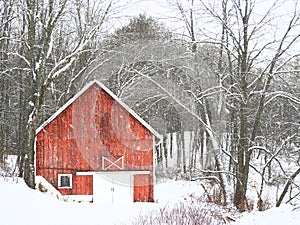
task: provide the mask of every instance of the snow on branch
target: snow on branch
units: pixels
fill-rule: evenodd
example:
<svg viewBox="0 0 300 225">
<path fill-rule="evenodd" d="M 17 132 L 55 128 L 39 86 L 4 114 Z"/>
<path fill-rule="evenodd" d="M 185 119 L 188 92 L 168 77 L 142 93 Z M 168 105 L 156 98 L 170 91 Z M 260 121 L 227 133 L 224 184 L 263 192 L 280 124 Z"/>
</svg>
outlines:
<svg viewBox="0 0 300 225">
<path fill-rule="evenodd" d="M 152 82 L 163 91 L 170 97 L 179 105 L 183 108 L 198 120 L 201 124 L 209 133 L 213 134 L 215 133 L 208 124 L 206 124 L 200 116 L 195 113 L 184 104 L 178 99 L 174 96 L 164 87 L 159 83 L 153 79 L 149 76 L 145 74 L 144 74 L 139 71 L 135 69 L 133 71 L 141 76 L 146 78 Z"/>
<path fill-rule="evenodd" d="M 73 51 L 73 52 L 68 55 L 56 64 L 49 73 L 45 80 L 44 81 L 43 86 L 46 87 L 50 84 L 52 80 L 53 80 L 59 76 L 65 71 L 68 70 L 78 56 L 85 51 L 85 48 L 96 33 L 102 25 L 112 5 L 112 0 L 107 7 L 104 13 L 100 22 L 95 26 L 88 31 L 83 37 Z"/>
<path fill-rule="evenodd" d="M 23 60 L 26 64 L 29 68 L 30 66 L 31 65 L 29 60 L 24 56 L 19 54 L 20 53 L 14 52 L 9 52 L 6 54 L 16 56 Z"/>
<path fill-rule="evenodd" d="M 279 65 L 274 73 L 274 74 L 283 73 L 287 73 L 287 71 L 281 71 L 281 69 L 291 61 L 296 58 L 300 56 L 300 54 L 297 54 L 293 55 L 289 57 L 283 62 L 282 61 L 281 65 Z"/>
<path fill-rule="evenodd" d="M 269 94 L 269 96 L 271 95 L 270 99 L 265 103 L 265 106 L 271 102 L 275 99 L 279 97 L 282 97 L 287 99 L 295 103 L 300 105 L 300 99 L 294 96 L 290 93 L 285 92 L 281 91 L 276 91 L 278 92 L 273 92 Z"/>
</svg>

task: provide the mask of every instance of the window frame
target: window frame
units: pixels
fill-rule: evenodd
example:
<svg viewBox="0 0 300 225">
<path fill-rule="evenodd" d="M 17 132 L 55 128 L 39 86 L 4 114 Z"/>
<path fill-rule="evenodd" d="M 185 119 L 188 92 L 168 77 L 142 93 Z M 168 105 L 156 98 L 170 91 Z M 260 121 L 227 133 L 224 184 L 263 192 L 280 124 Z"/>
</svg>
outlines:
<svg viewBox="0 0 300 225">
<path fill-rule="evenodd" d="M 58 188 L 63 189 L 72 189 L 72 174 L 58 174 Z M 61 178 L 65 176 L 69 176 L 70 186 L 62 186 Z"/>
</svg>

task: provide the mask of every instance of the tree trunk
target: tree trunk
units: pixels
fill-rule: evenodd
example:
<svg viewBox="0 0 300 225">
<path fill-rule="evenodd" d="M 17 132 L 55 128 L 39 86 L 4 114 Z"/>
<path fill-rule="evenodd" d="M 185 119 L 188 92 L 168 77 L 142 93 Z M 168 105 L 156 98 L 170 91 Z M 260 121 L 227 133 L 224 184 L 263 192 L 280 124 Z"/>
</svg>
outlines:
<svg viewBox="0 0 300 225">
<path fill-rule="evenodd" d="M 247 208 L 247 202 L 246 195 L 248 179 L 249 166 L 248 153 L 247 155 L 248 149 L 247 124 L 246 111 L 247 106 L 245 103 L 241 103 L 240 110 L 240 129 L 239 133 L 240 135 L 239 139 L 237 156 L 238 160 L 237 170 L 236 177 L 236 188 L 234 198 L 234 205 L 241 211 L 245 211 Z"/>
<path fill-rule="evenodd" d="M 181 143 L 182 149 L 182 160 L 183 168 L 183 172 L 185 175 L 187 171 L 186 170 L 186 154 L 185 150 L 186 152 L 185 145 L 185 139 L 184 130 L 181 131 L 181 137 L 182 135 L 181 139 L 182 139 Z"/>
<path fill-rule="evenodd" d="M 182 154 L 182 136 L 180 131 L 178 131 L 176 141 L 177 139 L 177 172 L 179 173 L 181 170 Z"/>
<path fill-rule="evenodd" d="M 223 204 L 226 205 L 227 203 L 226 189 L 225 184 L 225 180 L 224 180 L 222 175 L 221 172 L 219 172 L 218 175 L 220 182 L 221 190 L 223 197 Z M 215 159 L 216 167 L 217 171 L 218 171 L 222 171 L 221 162 L 217 153 L 215 156 Z"/>
<path fill-rule="evenodd" d="M 164 135 L 163 140 L 163 144 L 162 142 L 163 148 L 163 155 L 164 163 L 163 167 L 165 168 L 165 171 L 167 171 L 168 165 L 168 154 L 167 143 L 167 139 Z"/>
<path fill-rule="evenodd" d="M 35 137 L 35 127 L 32 121 L 28 126 L 28 131 L 27 149 L 27 153 L 25 157 L 25 170 L 24 179 L 26 183 L 30 188 L 34 189 L 35 187 L 35 151 L 34 147 Z"/>
<path fill-rule="evenodd" d="M 300 168 L 298 168 L 291 176 L 286 183 L 284 188 L 277 202 L 276 203 L 276 207 L 279 207 L 283 200 L 283 199 L 285 196 L 288 190 L 288 189 L 292 183 L 292 182 L 296 176 L 300 173 Z"/>
<path fill-rule="evenodd" d="M 173 133 L 170 133 L 170 142 L 169 140 L 170 146 L 169 144 L 170 152 L 170 158 L 173 158 Z"/>
</svg>

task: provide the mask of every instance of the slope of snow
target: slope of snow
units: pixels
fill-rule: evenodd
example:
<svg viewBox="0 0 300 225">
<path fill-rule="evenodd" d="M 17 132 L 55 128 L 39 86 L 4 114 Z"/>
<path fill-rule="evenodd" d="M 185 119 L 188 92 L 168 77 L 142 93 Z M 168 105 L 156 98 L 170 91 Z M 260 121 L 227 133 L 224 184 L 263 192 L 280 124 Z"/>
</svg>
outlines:
<svg viewBox="0 0 300 225">
<path fill-rule="evenodd" d="M 0 224 L 7 225 L 28 225 L 26 224 L 37 225 L 84 225 L 117 224 L 137 216 L 142 213 L 145 213 L 155 207 L 155 204 L 147 203 L 133 203 L 129 205 L 98 204 L 82 203 L 67 203 L 33 190 L 29 189 L 23 181 L 20 181 L 19 184 L 13 184 L 10 182 L 0 182 Z"/>
<path fill-rule="evenodd" d="M 7 225 L 92 225 L 129 224 L 141 215 L 148 213 L 153 210 L 163 207 L 171 202 L 181 201 L 186 196 L 198 192 L 200 188 L 196 182 L 177 182 L 173 181 L 162 183 L 157 185 L 155 194 L 158 203 L 139 203 L 117 204 L 102 204 L 80 203 L 69 203 L 61 201 L 37 191 L 28 188 L 22 179 L 17 182 L 10 180 L 6 180 L 0 177 L 0 224 Z"/>
<path fill-rule="evenodd" d="M 278 208 L 272 208 L 263 212 L 257 212 L 247 213 L 243 214 L 242 218 L 238 220 L 234 223 L 231 225 L 299 225 L 300 223 L 300 209 L 290 205 L 283 205 Z"/>
<path fill-rule="evenodd" d="M 102 204 L 80 203 L 69 203 L 61 201 L 37 191 L 29 189 L 26 185 L 23 180 L 19 180 L 18 182 L 0 177 L 0 224 L 3 225 L 114 225 L 119 225 L 132 224 L 139 217 L 153 214 L 153 210 L 157 211 L 167 206 L 169 207 L 189 199 L 192 196 L 200 196 L 202 192 L 201 186 L 196 182 L 172 181 L 167 181 L 157 184 L 155 189 L 156 203 L 140 203 L 118 204 Z M 243 214 L 241 218 L 231 225 L 280 225 L 284 224 L 293 225 L 299 225 L 300 219 L 300 208 L 288 205 L 284 205 L 278 208 L 273 208 L 264 212 L 253 212 Z"/>
</svg>

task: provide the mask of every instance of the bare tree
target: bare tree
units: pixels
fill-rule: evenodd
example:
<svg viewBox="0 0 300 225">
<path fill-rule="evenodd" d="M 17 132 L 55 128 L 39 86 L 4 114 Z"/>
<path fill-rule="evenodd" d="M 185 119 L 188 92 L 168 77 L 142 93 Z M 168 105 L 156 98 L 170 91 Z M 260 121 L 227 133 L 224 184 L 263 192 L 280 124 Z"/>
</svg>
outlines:
<svg viewBox="0 0 300 225">
<path fill-rule="evenodd" d="M 201 95 L 207 86 L 200 83 L 202 92 L 197 96 L 204 112 L 213 112 L 217 116 L 212 118 L 208 113 L 200 118 L 211 141 L 214 149 L 223 149 L 223 154 L 229 158 L 230 166 L 235 174 L 234 204 L 242 210 L 247 208 L 246 192 L 253 151 L 257 145 L 262 134 L 262 121 L 269 103 L 280 96 L 286 98 L 292 95 L 278 95 L 277 91 L 272 88 L 277 78 L 289 61 L 298 55 L 297 51 L 292 50 L 299 40 L 299 34 L 296 29 L 299 24 L 299 10 L 297 1 L 292 5 L 289 1 L 277 2 L 270 2 L 266 5 L 264 1 L 255 2 L 250 0 L 242 1 L 231 0 L 213 1 L 176 0 L 175 7 L 179 10 L 187 31 L 185 37 L 190 41 L 192 53 L 196 51 L 198 47 L 209 44 L 218 48 L 218 56 L 214 59 L 216 63 L 215 72 L 217 81 L 213 89 L 215 91 L 214 100 L 219 103 L 213 108 Z M 229 147 L 224 148 L 224 130 L 218 133 L 214 124 L 218 120 L 225 120 Z M 280 8 L 284 6 L 292 8 L 290 15 L 280 15 Z M 222 114 L 226 116 L 217 117 Z M 220 163 L 228 162 L 224 160 Z"/>
<path fill-rule="evenodd" d="M 267 29 L 267 24 L 273 21 L 272 13 L 278 7 L 277 3 L 273 3 L 261 17 L 255 16 L 255 11 L 258 3 L 249 0 L 241 2 L 237 1 L 225 0 L 221 2 L 220 11 L 216 8 L 216 4 L 201 1 L 206 11 L 218 22 L 223 31 L 224 35 L 221 40 L 210 40 L 216 44 L 220 43 L 228 58 L 228 72 L 227 79 L 224 79 L 223 86 L 230 100 L 231 98 L 234 104 L 229 108 L 235 116 L 232 120 L 236 120 L 238 125 L 236 138 L 237 154 L 236 162 L 237 167 L 236 172 L 236 182 L 234 200 L 235 205 L 244 210 L 247 206 L 246 194 L 249 172 L 251 158 L 254 146 L 260 131 L 262 116 L 264 112 L 267 100 L 270 95 L 270 85 L 274 78 L 280 71 L 285 63 L 289 61 L 294 55 L 290 57 L 286 54 L 298 40 L 300 36 L 294 32 L 299 23 L 299 14 L 296 3 L 294 11 L 280 36 L 269 36 L 267 40 L 263 38 L 266 33 L 262 33 Z M 260 64 L 265 56 L 265 52 L 269 52 L 267 60 Z"/>
<path fill-rule="evenodd" d="M 101 20 L 97 25 L 93 24 L 86 29 L 78 39 L 73 39 L 70 47 L 70 51 L 65 54 L 56 54 L 55 38 L 58 33 L 58 27 L 70 14 L 67 0 L 61 1 L 43 1 L 29 0 L 24 2 L 20 7 L 22 14 L 18 15 L 19 27 L 23 28 L 19 36 L 22 44 L 23 51 L 13 51 L 10 53 L 22 61 L 26 67 L 23 71 L 26 75 L 23 82 L 25 107 L 24 109 L 26 117 L 26 127 L 27 131 L 23 133 L 26 140 L 26 144 L 25 149 L 22 153 L 25 160 L 25 180 L 29 187 L 35 188 L 34 159 L 34 147 L 35 131 L 39 123 L 41 110 L 44 102 L 46 93 L 51 84 L 65 73 L 74 63 L 83 52 L 87 50 L 86 47 L 91 39 L 103 24 L 111 7 L 111 2 L 104 2 L 103 5 L 106 9 L 102 11 Z"/>
<path fill-rule="evenodd" d="M 16 114 L 19 114 L 15 110 L 15 101 L 17 101 L 18 89 L 13 73 L 14 71 L 14 63 L 9 56 L 11 49 L 15 48 L 15 44 L 13 40 L 15 35 L 14 20 L 14 9 L 15 1 L 11 0 L 9 1 L 0 1 L 0 140 L 0 164 L 4 155 L 15 153 L 16 148 L 17 136 L 17 131 L 16 129 L 17 125 Z"/>
</svg>

